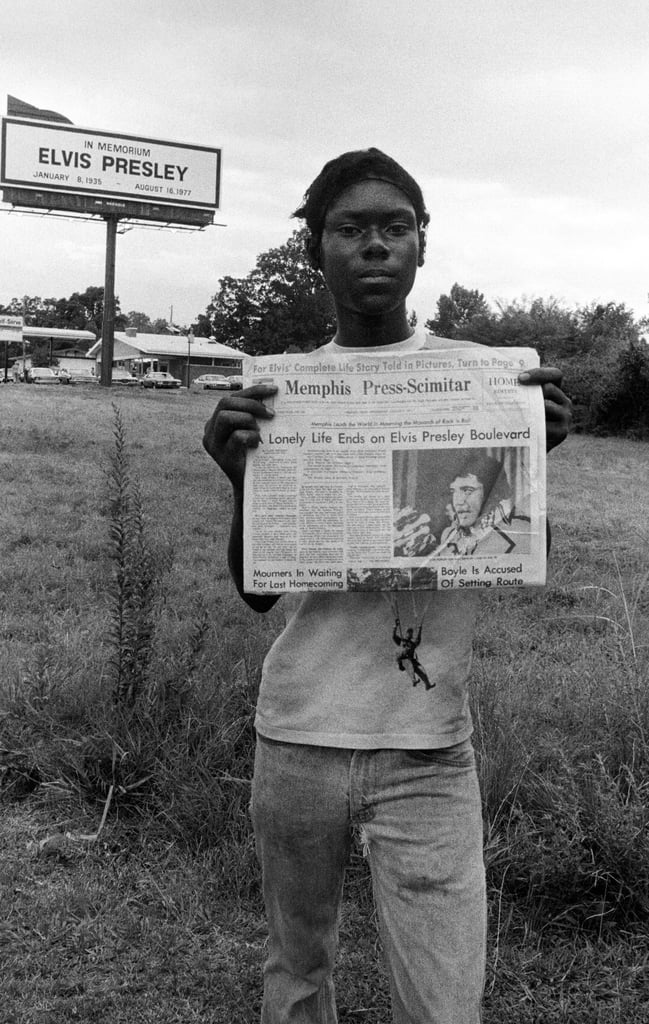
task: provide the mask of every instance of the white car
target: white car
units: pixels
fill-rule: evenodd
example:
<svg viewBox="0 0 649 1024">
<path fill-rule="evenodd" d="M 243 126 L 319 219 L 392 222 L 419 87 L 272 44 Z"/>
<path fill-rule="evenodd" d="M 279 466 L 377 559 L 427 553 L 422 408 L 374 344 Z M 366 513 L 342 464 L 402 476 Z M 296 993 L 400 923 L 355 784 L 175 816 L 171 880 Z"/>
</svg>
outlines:
<svg viewBox="0 0 649 1024">
<path fill-rule="evenodd" d="M 51 367 L 32 367 L 29 371 L 29 382 L 36 384 L 49 384 L 62 385 L 62 380 Z"/>
<path fill-rule="evenodd" d="M 199 389 L 208 390 L 230 390 L 231 386 L 229 378 L 223 374 L 211 373 L 207 373 L 195 378 L 192 382 L 192 385 Z"/>
</svg>

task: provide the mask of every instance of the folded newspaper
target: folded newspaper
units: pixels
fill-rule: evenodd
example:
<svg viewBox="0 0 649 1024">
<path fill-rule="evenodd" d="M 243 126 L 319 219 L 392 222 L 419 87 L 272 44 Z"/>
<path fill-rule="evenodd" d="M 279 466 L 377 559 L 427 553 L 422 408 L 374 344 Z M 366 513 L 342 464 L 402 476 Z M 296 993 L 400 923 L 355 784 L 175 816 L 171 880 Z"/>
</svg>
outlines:
<svg viewBox="0 0 649 1024">
<path fill-rule="evenodd" d="M 545 582 L 546 542 L 545 424 L 542 388 L 519 385 L 518 372 L 540 365 L 534 349 L 481 347 L 353 357 L 323 352 L 246 358 L 243 368 L 243 387 L 261 383 L 275 384 L 278 393 L 269 400 L 275 414 L 271 421 L 260 421 L 261 443 L 247 458 L 244 495 L 244 588 L 248 593 L 273 594 L 314 591 L 491 589 L 502 592 Z"/>
</svg>

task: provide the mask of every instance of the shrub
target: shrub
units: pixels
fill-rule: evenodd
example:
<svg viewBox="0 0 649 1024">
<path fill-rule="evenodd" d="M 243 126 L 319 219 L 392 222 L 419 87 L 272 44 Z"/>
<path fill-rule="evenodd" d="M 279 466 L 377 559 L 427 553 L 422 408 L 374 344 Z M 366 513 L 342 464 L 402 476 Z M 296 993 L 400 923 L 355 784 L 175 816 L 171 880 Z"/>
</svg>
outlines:
<svg viewBox="0 0 649 1024">
<path fill-rule="evenodd" d="M 572 603 L 566 604 L 563 587 L 548 590 L 542 599 L 522 594 L 520 602 L 508 601 L 509 616 L 517 615 L 512 635 L 520 639 L 539 635 L 533 624 L 541 603 L 562 607 L 560 649 L 567 651 L 564 657 L 556 656 L 557 634 L 535 644 L 537 649 L 520 659 L 514 643 L 508 645 L 510 664 L 490 645 L 495 623 L 499 637 L 508 626 L 497 620 L 498 605 L 488 621 L 489 631 L 478 639 L 479 664 L 472 699 L 485 822 L 485 859 L 490 890 L 523 906 L 528 920 L 538 926 L 553 922 L 601 931 L 613 925 L 624 926 L 647 919 L 649 900 L 649 657 L 641 641 L 645 629 L 643 599 L 647 576 L 625 590 L 620 576 L 618 589 L 595 587 L 572 588 Z M 590 653 L 596 640 L 597 659 Z"/>
<path fill-rule="evenodd" d="M 649 347 L 643 340 L 631 344 L 618 355 L 614 385 L 603 404 L 602 415 L 606 424 L 611 431 L 621 433 L 632 433 L 638 436 L 649 436 Z"/>
<path fill-rule="evenodd" d="M 574 406 L 574 421 L 576 429 L 597 433 L 622 434 L 640 437 L 649 436 L 649 348 L 644 341 L 632 341 L 619 351 L 574 356 L 560 362 L 564 375 L 564 388 L 571 398 Z"/>
<path fill-rule="evenodd" d="M 114 407 L 113 443 L 106 474 L 108 523 L 96 600 L 107 608 L 102 631 L 69 651 L 59 642 L 46 640 L 31 649 L 31 665 L 6 686 L 2 725 L 6 768 L 0 759 L 5 798 L 18 798 L 33 777 L 43 781 L 50 790 L 70 793 L 158 837 L 173 838 L 189 848 L 211 847 L 216 870 L 232 889 L 255 895 L 258 877 L 252 866 L 254 850 L 247 812 L 254 747 L 253 718 L 263 646 L 250 628 L 250 614 L 242 605 L 226 613 L 217 587 L 207 596 L 199 591 L 189 598 L 181 616 L 166 603 L 166 587 L 173 565 L 170 545 L 157 539 L 153 542 L 120 411 Z M 262 623 L 257 633 L 273 627 Z"/>
</svg>

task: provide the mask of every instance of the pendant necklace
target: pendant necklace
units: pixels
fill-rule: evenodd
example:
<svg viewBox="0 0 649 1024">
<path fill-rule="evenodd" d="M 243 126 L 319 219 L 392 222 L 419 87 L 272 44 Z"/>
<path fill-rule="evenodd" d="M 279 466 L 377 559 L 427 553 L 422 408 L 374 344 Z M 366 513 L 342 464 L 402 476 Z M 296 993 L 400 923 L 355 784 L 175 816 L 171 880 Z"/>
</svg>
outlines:
<svg viewBox="0 0 649 1024">
<path fill-rule="evenodd" d="M 383 591 L 384 595 L 388 601 L 394 617 L 394 625 L 392 633 L 392 640 L 399 648 L 396 661 L 399 671 L 407 673 L 414 687 L 422 683 L 427 691 L 433 689 L 435 685 L 429 678 L 417 655 L 417 649 L 421 643 L 423 626 L 426 612 L 432 596 L 432 592 L 428 592 L 427 598 L 422 609 L 418 612 L 414 591 L 410 591 L 411 605 L 411 620 L 414 625 L 402 626 L 399 603 L 396 591 Z"/>
</svg>

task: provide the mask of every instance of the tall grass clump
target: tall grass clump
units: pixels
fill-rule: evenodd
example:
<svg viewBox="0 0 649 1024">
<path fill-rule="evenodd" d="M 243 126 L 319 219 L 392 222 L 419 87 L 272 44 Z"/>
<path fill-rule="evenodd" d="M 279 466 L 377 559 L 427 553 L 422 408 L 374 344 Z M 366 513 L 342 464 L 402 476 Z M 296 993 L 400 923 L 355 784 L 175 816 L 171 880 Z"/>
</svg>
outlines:
<svg viewBox="0 0 649 1024">
<path fill-rule="evenodd" d="M 139 483 L 131 469 L 122 412 L 114 405 L 114 444 L 108 473 L 110 516 L 110 553 L 114 574 L 110 585 L 109 634 L 111 643 L 112 693 L 114 704 L 121 711 L 133 707 L 146 685 L 152 657 L 156 606 L 160 583 L 167 561 L 163 552 L 154 550 L 146 533 L 144 511 Z"/>
<path fill-rule="evenodd" d="M 246 876 L 241 867 L 253 857 L 247 815 L 253 744 L 252 718 L 256 694 L 258 660 L 250 643 L 224 640 L 218 621 L 213 621 L 201 594 L 188 597 L 189 613 L 181 630 L 174 622 L 174 609 L 165 608 L 165 581 L 174 564 L 169 546 L 151 541 L 139 484 L 132 467 L 124 425 L 119 409 L 115 409 L 114 444 L 108 473 L 109 501 L 109 540 L 112 574 L 108 590 L 109 602 L 108 663 L 110 670 L 110 701 L 103 702 L 104 726 L 86 745 L 82 781 L 85 789 L 99 795 L 109 792 L 117 803 L 145 817 L 148 832 L 174 836 L 190 847 L 216 846 L 223 852 L 230 878 Z"/>
<path fill-rule="evenodd" d="M 113 405 L 113 435 L 104 476 L 103 520 L 104 530 L 103 556 L 94 582 L 96 599 L 103 609 L 101 634 L 94 637 L 90 655 L 80 660 L 78 647 L 66 652 L 59 637 L 32 650 L 31 663 L 8 690 L 1 748 L 22 753 L 18 760 L 22 782 L 38 778 L 49 788 L 76 794 L 87 805 L 161 840 L 172 837 L 189 849 L 209 849 L 215 861 L 215 877 L 226 879 L 233 890 L 256 893 L 253 845 L 247 812 L 254 745 L 253 718 L 262 652 L 268 641 L 250 626 L 251 613 L 233 599 L 231 583 L 216 576 L 216 586 L 197 588 L 182 596 L 182 610 L 167 598 L 175 568 L 173 549 L 159 527 L 153 533 L 121 410 Z"/>
<path fill-rule="evenodd" d="M 649 653 L 646 642 L 646 573 L 634 584 L 624 579 L 614 559 L 612 587 L 567 585 L 560 572 L 543 596 L 524 596 L 514 608 L 516 640 L 506 664 L 490 644 L 495 618 L 506 631 L 502 608 L 492 609 L 488 630 L 481 634 L 481 648 L 473 698 L 486 827 L 486 860 L 491 890 L 502 908 L 503 899 L 525 908 L 528 925 L 565 925 L 602 931 L 646 920 L 649 909 Z"/>
</svg>

